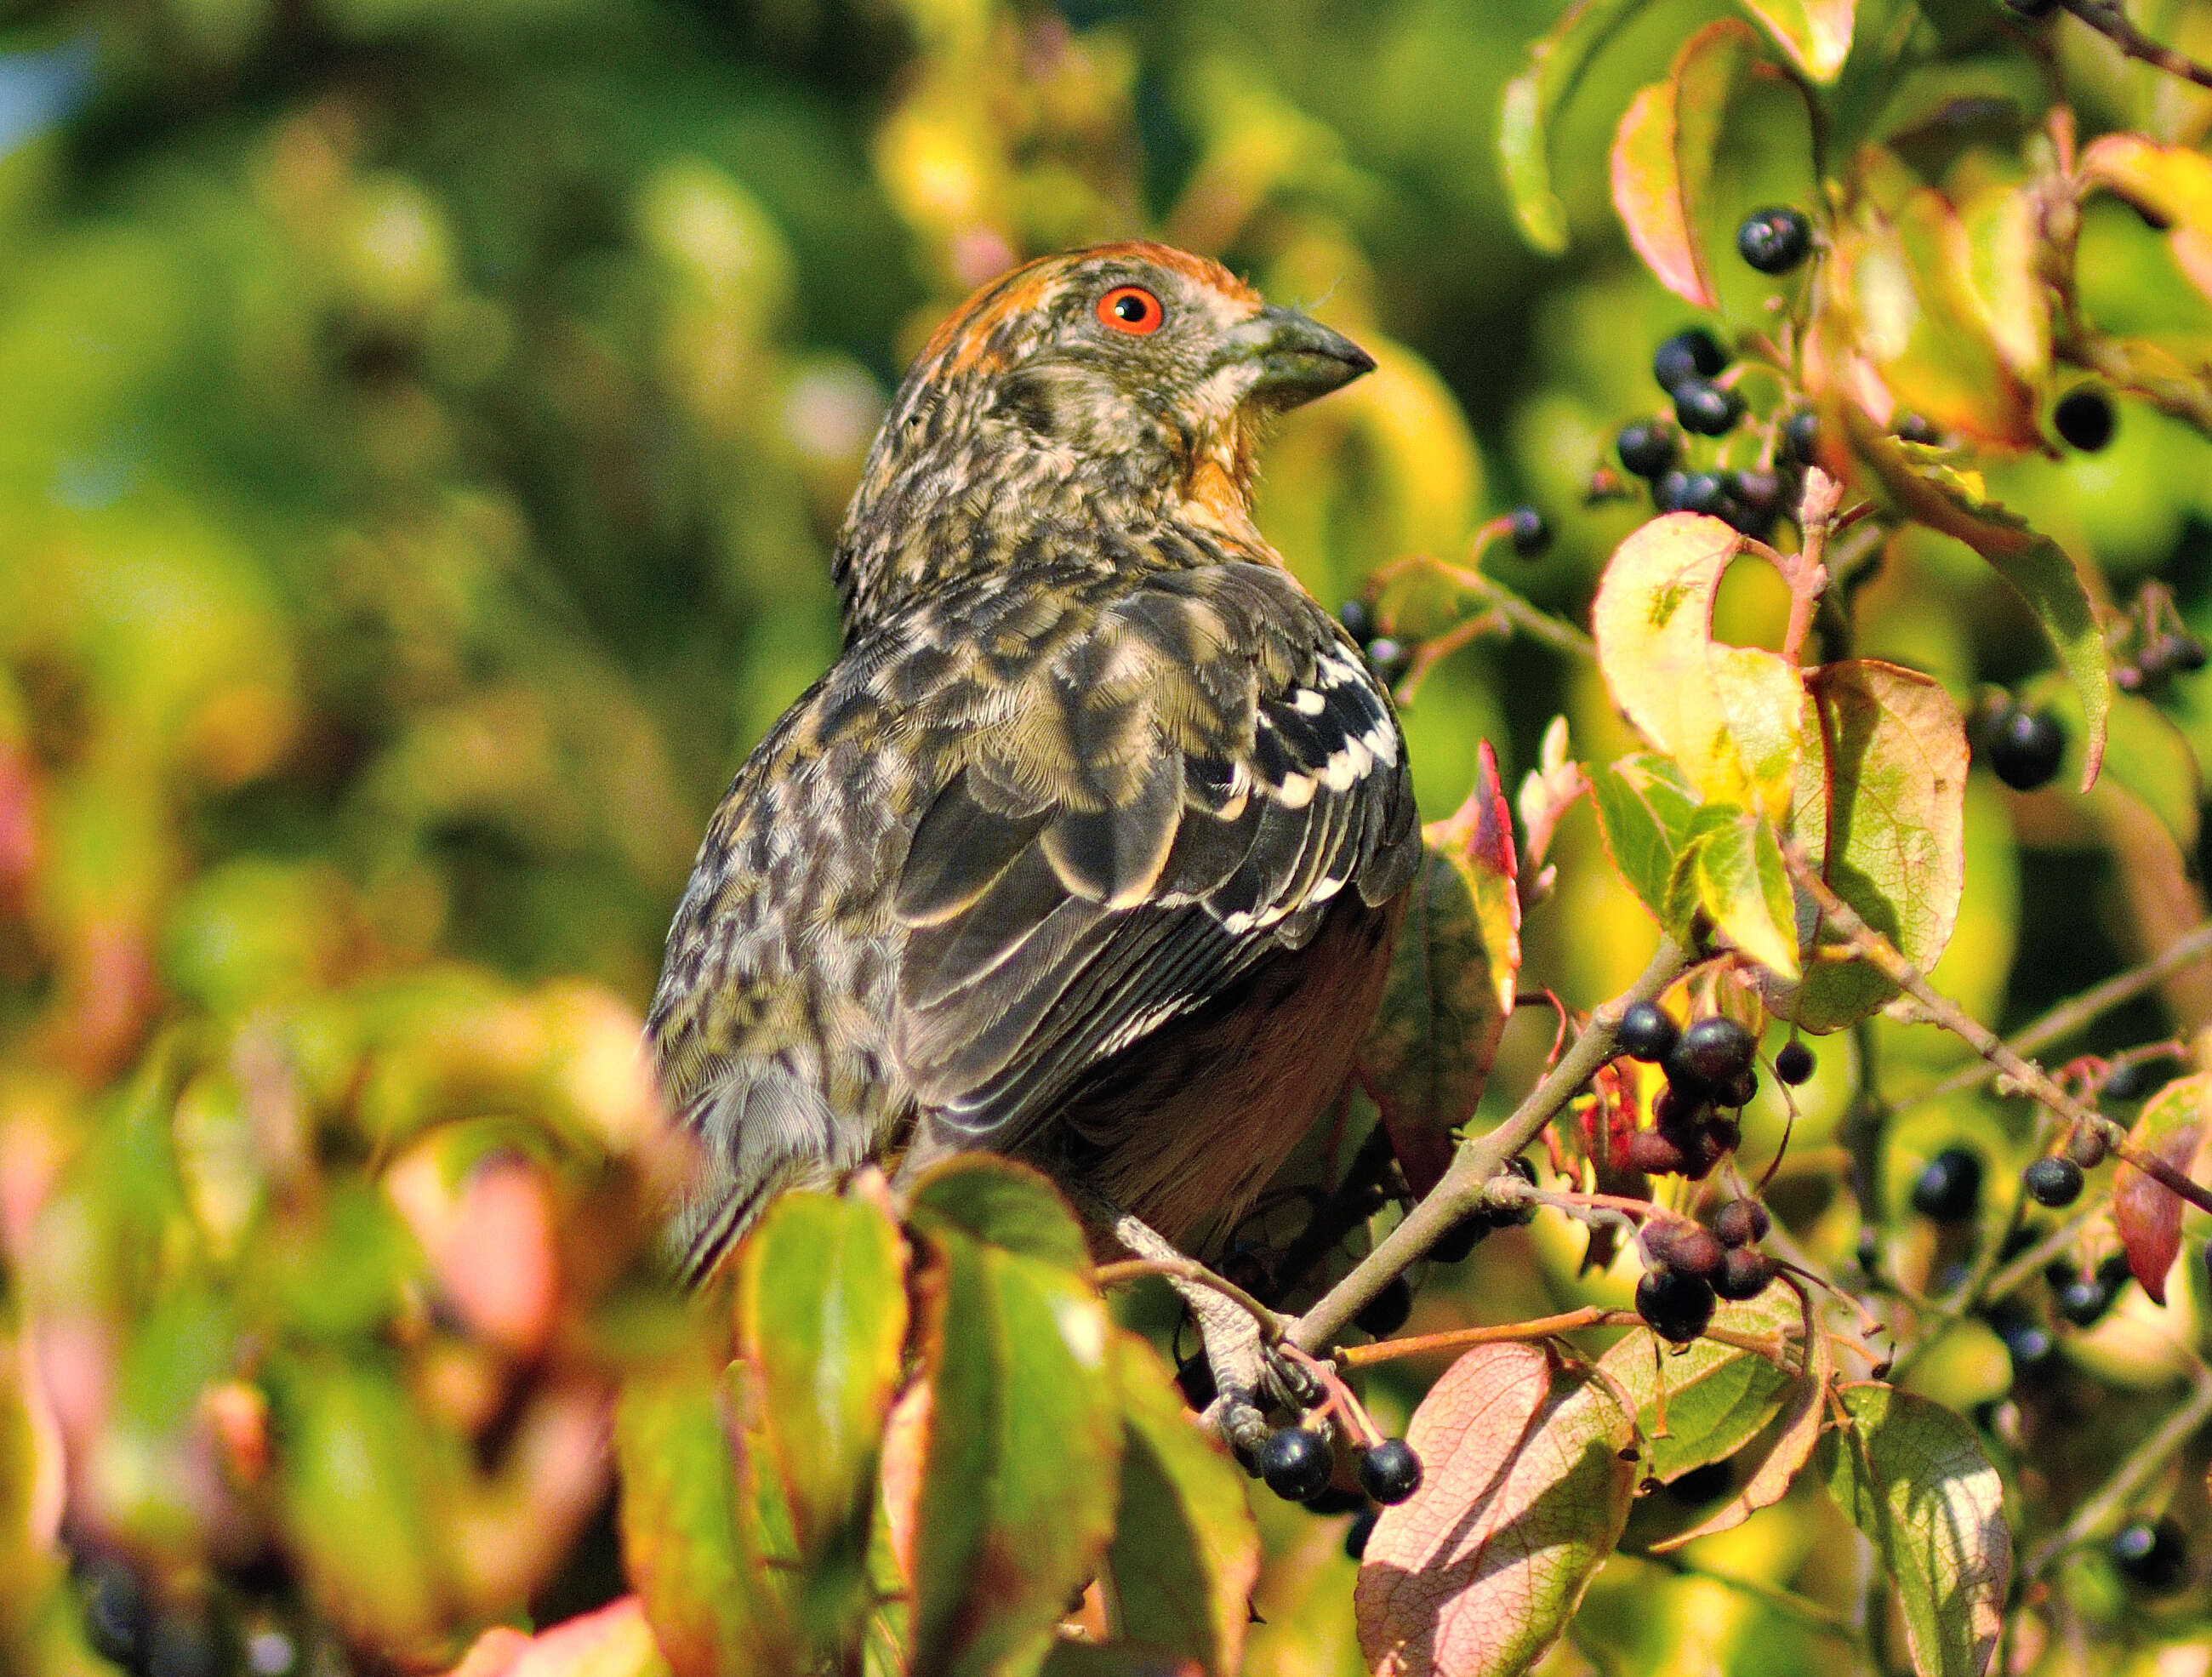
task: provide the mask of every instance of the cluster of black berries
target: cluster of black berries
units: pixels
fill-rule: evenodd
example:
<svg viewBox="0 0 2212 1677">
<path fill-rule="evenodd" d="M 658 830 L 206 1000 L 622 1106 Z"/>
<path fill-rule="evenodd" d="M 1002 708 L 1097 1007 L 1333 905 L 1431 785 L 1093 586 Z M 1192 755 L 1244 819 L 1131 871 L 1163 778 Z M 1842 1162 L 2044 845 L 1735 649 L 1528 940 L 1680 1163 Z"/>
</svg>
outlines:
<svg viewBox="0 0 2212 1677">
<path fill-rule="evenodd" d="M 1737 1198 L 1721 1206 L 1708 1226 L 1654 1217 L 1640 1234 L 1647 1268 L 1636 1290 L 1636 1309 L 1654 1333 L 1674 1344 L 1693 1340 L 1710 1322 L 1718 1299 L 1748 1300 L 1763 1293 L 1778 1272 L 1776 1261 L 1757 1247 L 1771 1225 L 1766 1210 L 1755 1200 Z"/>
<path fill-rule="evenodd" d="M 1690 437 L 1724 438 L 1745 417 L 1746 406 L 1735 389 L 1716 381 L 1730 360 L 1718 342 L 1703 328 L 1689 328 L 1663 341 L 1653 357 L 1654 377 L 1673 402 L 1673 416 L 1632 422 L 1620 431 L 1614 446 L 1624 469 L 1649 483 L 1657 511 L 1699 513 L 1718 517 L 1746 533 L 1763 539 L 1797 501 L 1799 473 L 1816 458 L 1819 439 L 1817 416 L 1808 410 L 1795 411 L 1784 419 L 1775 465 L 1724 469 L 1717 462 L 1703 466 L 1692 458 Z"/>
<path fill-rule="evenodd" d="M 1653 1104 L 1653 1127 L 1636 1131 L 1629 1139 L 1627 1161 L 1632 1168 L 1651 1176 L 1677 1175 L 1700 1181 L 1741 1142 L 1740 1124 L 1718 1109 L 1743 1107 L 1756 1094 L 1755 1041 L 1746 1027 L 1720 1014 L 1700 1018 L 1684 1030 L 1653 1002 L 1635 1004 L 1625 1011 L 1616 1038 L 1621 1050 L 1635 1059 L 1663 1066 L 1668 1083 Z M 1806 1074 L 1811 1072 L 1811 1054 L 1799 1046 Z"/>
<path fill-rule="evenodd" d="M 2033 791 L 2051 782 L 2063 762 L 2067 741 L 2064 726 L 2051 711 L 2025 709 L 2008 694 L 1999 692 L 1986 697 L 1970 719 L 1969 740 L 1976 756 L 1983 759 L 2006 785 L 2021 792 Z"/>
<path fill-rule="evenodd" d="M 1334 1459 L 1329 1444 L 1319 1431 L 1302 1425 L 1287 1425 L 1273 1431 L 1260 1447 L 1257 1461 L 1260 1475 L 1271 1490 L 1285 1500 L 1301 1502 L 1319 1513 L 1342 1513 L 1361 1504 L 1359 1498 L 1349 1492 L 1339 1492 L 1331 1486 Z M 1386 1438 L 1359 1451 L 1356 1472 L 1361 1492 L 1378 1504 L 1396 1504 L 1410 1498 L 1422 1484 L 1422 1465 L 1403 1439 Z"/>
</svg>

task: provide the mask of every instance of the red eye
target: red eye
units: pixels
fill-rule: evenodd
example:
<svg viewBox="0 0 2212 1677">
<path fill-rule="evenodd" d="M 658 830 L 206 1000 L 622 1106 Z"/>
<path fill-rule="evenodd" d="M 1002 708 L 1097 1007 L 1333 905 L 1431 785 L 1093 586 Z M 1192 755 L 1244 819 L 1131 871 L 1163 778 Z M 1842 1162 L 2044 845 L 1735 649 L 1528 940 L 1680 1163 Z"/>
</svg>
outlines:
<svg viewBox="0 0 2212 1677">
<path fill-rule="evenodd" d="M 1136 336 L 1150 335 L 1164 324 L 1164 313 L 1160 301 L 1152 292 L 1136 285 L 1121 285 L 1109 290 L 1099 299 L 1096 312 L 1099 321 L 1114 330 Z"/>
</svg>

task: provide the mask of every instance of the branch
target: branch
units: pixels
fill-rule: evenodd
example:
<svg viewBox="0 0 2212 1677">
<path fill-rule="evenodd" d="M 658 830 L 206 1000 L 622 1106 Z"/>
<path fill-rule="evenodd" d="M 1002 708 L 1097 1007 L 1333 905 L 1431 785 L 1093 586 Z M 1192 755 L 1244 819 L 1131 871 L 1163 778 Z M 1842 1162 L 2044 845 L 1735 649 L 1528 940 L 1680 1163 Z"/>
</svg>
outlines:
<svg viewBox="0 0 2212 1677">
<path fill-rule="evenodd" d="M 1600 1009 L 1553 1069 L 1508 1117 L 1486 1133 L 1463 1141 L 1442 1180 L 1370 1254 L 1287 1329 L 1287 1340 L 1302 1350 L 1316 1352 L 1330 1344 L 1360 1309 L 1459 1220 L 1486 1206 L 1487 1184 L 1556 1116 L 1613 1053 L 1620 1017 L 1629 1005 L 1656 999 L 1683 970 L 1686 955 L 1674 942 L 1664 939 L 1644 972 L 1626 994 Z"/>
<path fill-rule="evenodd" d="M 2153 989 L 2179 970 L 2212 957 L 2212 921 L 2206 921 L 2172 943 L 2150 961 L 2106 980 L 2055 1006 L 2012 1038 L 2008 1046 L 2017 1054 L 2026 1058 L 2071 1035 L 2105 1013 Z M 1996 1066 L 1985 1060 L 1953 1074 L 1928 1090 L 1899 1103 L 1900 1110 L 1978 1087 L 1996 1074 Z"/>
<path fill-rule="evenodd" d="M 2067 10 L 2089 27 L 2112 41 L 2124 55 L 2151 64 L 2165 72 L 2207 88 L 2212 88 L 2212 71 L 2179 52 L 2144 35 L 2129 21 L 2118 0 L 2060 0 Z"/>
<path fill-rule="evenodd" d="M 2190 1398 L 2128 1455 L 2102 1487 L 2078 1507 L 2072 1517 L 2027 1561 L 2021 1574 L 2023 1583 L 2034 1579 L 2067 1551 L 2091 1536 L 2135 1501 L 2145 1484 L 2160 1470 L 2168 1457 L 2187 1443 L 2212 1416 L 2212 1374 L 2200 1364 L 2196 1371 L 2195 1389 Z"/>
<path fill-rule="evenodd" d="M 2193 1206 L 2212 1212 L 2212 1194 L 2158 1157 L 2132 1147 L 2121 1127 L 2063 1090 L 2033 1062 L 2025 1059 L 1930 984 L 1925 975 L 1831 889 L 1794 844 L 1784 848 L 1785 862 L 1793 878 L 1816 900 L 1827 921 L 1843 937 L 1850 952 L 1877 968 L 1887 978 L 1920 1002 L 1930 1021 L 1963 1038 L 2021 1091 L 2076 1127 L 2090 1129 L 2105 1137 L 2112 1152 Z"/>
<path fill-rule="evenodd" d="M 1140 1279 L 1155 1278 L 1183 1281 L 1212 1290 L 1242 1308 L 1259 1326 L 1263 1340 L 1271 1343 L 1283 1336 L 1284 1319 L 1243 1288 L 1220 1276 L 1194 1259 L 1134 1258 L 1097 1265 L 1093 1273 L 1094 1284 L 1100 1290 Z"/>
</svg>

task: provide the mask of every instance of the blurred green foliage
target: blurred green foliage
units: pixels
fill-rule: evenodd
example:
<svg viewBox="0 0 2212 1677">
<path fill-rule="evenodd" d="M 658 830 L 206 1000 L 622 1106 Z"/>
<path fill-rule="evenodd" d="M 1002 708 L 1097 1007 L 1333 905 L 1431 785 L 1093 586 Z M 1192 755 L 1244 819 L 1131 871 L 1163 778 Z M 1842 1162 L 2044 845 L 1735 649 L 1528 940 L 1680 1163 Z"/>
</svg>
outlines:
<svg viewBox="0 0 2212 1677">
<path fill-rule="evenodd" d="M 829 547 L 885 395 L 925 334 L 969 287 L 1030 252 L 1142 230 L 1219 256 L 1373 348 L 1378 374 L 1284 424 L 1267 456 L 1260 522 L 1324 599 L 1410 551 L 1458 558 L 1484 518 L 1532 499 L 1560 533 L 1516 586 L 1577 618 L 1638 510 L 1583 501 L 1620 422 L 1656 409 L 1650 346 L 1690 315 L 1629 255 L 1607 202 L 1602 155 L 1621 108 L 1717 3 L 1661 0 L 1607 45 L 1561 118 L 1553 157 L 1571 254 L 1542 259 L 1518 238 L 1493 154 L 1499 90 L 1557 12 L 1552 0 L 1000 4 L 986 0 L 148 0 L 0 8 L 0 1668 L 96 1674 L 84 1611 L 103 1575 L 67 1579 L 54 1533 L 129 1559 L 182 1603 L 237 1597 L 221 1657 L 274 1645 L 337 1670 L 349 1635 L 434 1666 L 482 1625 L 597 1604 L 573 1546 L 604 1493 L 613 1384 L 668 1352 L 666 1307 L 635 1284 L 662 1159 L 630 1050 L 670 909 L 712 802 L 744 749 L 836 653 Z M 1980 1018 L 2015 1024 L 2200 920 L 2193 766 L 2153 799 L 1969 791 L 1966 899 L 1938 979 Z M 2107 452 L 2004 460 L 1991 482 L 2121 598 L 2152 575 L 2212 635 L 2212 442 L 2131 399 Z M 1481 642 L 1442 665 L 1406 716 L 1425 812 L 1457 805 L 1488 737 L 1514 785 L 1556 713 L 1593 762 L 1633 748 L 1594 673 L 1524 643 Z M 1859 649 L 1931 672 L 1956 695 L 2037 676 L 2049 655 L 2020 606 L 1958 545 L 1909 532 L 1858 598 Z M 1606 1670 L 1804 1670 L 1826 1644 L 1753 1595 L 1627 1559 L 1600 1575 L 1577 1634 Z M 1249 1672 L 1358 1671 L 1344 1524 L 1264 1498 Z M 1524 927 L 1524 972 L 1585 1006 L 1623 988 L 1656 934 L 1579 813 L 1560 830 L 1556 895 Z M 1580 1240 L 1546 1222 L 1424 1288 L 1412 1332 L 1626 1297 L 1633 1273 L 1577 1279 Z M 2095 1445 L 2047 1444 L 2020 1494 L 2061 1508 L 2152 1423 L 2177 1362 L 2130 1316 L 2063 1376 L 2106 1425 Z M 2081 267 L 2095 316 L 2203 361 L 2212 315 L 2138 216 L 2107 201 L 2087 219 Z M 2201 141 L 2212 105 L 2070 27 L 2054 45 L 2085 124 Z M 1778 1204 L 1823 1259 L 1850 1245 L 1834 1138 L 1852 1085 L 1838 1042 L 1808 1088 Z M 1764 88 L 1728 128 L 1714 186 L 1720 219 L 1812 190 L 1788 94 Z M 1921 1161 L 1966 1137 L 2001 1170 L 2030 1156 L 2026 1122 L 1966 1096 L 1915 1106 L 1893 1127 L 1885 1191 L 1899 1205 Z M 2212 1648 L 2203 1583 L 2146 1622 L 2094 1551 L 2073 1593 L 2099 1670 L 2131 1647 Z M 1846 1537 L 1832 1512 L 1799 1498 L 1697 1552 L 1712 1566 L 1779 1588 Z M 2201 968 L 2066 1046 L 2106 1051 L 2212 1023 Z M 1923 1388 L 1960 1407 L 2003 1397 L 2008 1353 L 1986 1331 L 1929 1362 Z M 1908 1094 L 1958 1061 L 1959 1049 L 1881 1020 L 1859 1042 Z M 1779 592 L 1732 578 L 1719 606 L 1727 639 L 1775 639 Z M 2185 677 L 2158 697 L 2199 763 L 2212 749 L 2212 696 Z M 1549 1046 L 1549 1023 L 1508 1029 L 1495 1089 L 1521 1088 Z M 1435 1368 L 1395 1364 L 1370 1386 L 1378 1419 L 1401 1421 Z M 2212 4 L 2160 0 L 2146 25 L 2203 51 Z M 1721 315 L 1759 325 L 1765 292 L 1730 270 Z M 1784 1115 L 1770 1091 L 1747 1116 L 1748 1149 L 1771 1151 Z M 2202 1481 L 2152 1487 L 2204 1531 Z M 1911 1234 L 1916 1285 L 1949 1255 Z"/>
</svg>

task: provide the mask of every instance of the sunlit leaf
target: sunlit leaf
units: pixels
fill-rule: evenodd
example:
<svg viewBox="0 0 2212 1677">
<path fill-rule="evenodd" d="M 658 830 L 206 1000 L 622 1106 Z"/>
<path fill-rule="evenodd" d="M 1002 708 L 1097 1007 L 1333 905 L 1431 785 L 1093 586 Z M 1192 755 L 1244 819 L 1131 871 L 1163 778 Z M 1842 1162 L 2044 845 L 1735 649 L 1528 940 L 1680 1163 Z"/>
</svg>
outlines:
<svg viewBox="0 0 2212 1677">
<path fill-rule="evenodd" d="M 1875 1382 L 1842 1387 L 1839 1395 L 1850 1421 L 1821 1440 L 1820 1463 L 1835 1501 L 1875 1546 L 1878 1565 L 1896 1589 L 1913 1666 L 1922 1677 L 1969 1677 L 1987 1671 L 1996 1654 L 2011 1565 L 2011 1535 L 2003 1514 L 2003 1487 L 1966 1420 L 1938 1404 Z"/>
<path fill-rule="evenodd" d="M 789 1193 L 773 1204 L 744 1247 L 738 1272 L 740 1350 L 763 1399 L 762 1433 L 791 1519 L 799 1569 L 817 1614 L 828 1625 L 860 1604 L 884 1417 L 897 1388 L 908 1320 L 901 1240 L 889 1217 L 863 1198 Z"/>
<path fill-rule="evenodd" d="M 1238 1669 L 1260 1559 L 1259 1540 L 1245 1497 L 1243 1475 L 1217 1442 L 1200 1430 L 1176 1393 L 1171 1372 L 1151 1347 L 1132 1334 L 1117 1331 L 1115 1345 L 1126 1429 L 1115 1539 L 1106 1561 L 1119 1610 L 1116 1633 L 1139 1647 L 1194 1661 L 1204 1672 L 1224 1677 Z"/>
<path fill-rule="evenodd" d="M 1605 1353 L 1599 1364 L 1637 1404 L 1638 1431 L 1649 1444 L 1648 1476 L 1665 1482 L 1694 1468 L 1730 1457 L 1758 1435 L 1778 1413 L 1793 1379 L 1766 1357 L 1705 1337 L 1679 1352 L 1640 1328 L 1632 1329 Z M 1746 1335 L 1780 1337 L 1800 1320 L 1796 1295 L 1775 1284 L 1753 1301 L 1721 1303 L 1711 1327 Z"/>
<path fill-rule="evenodd" d="M 1849 55 L 1854 26 L 1854 0 L 1741 0 L 1745 10 L 1759 21 L 1797 67 L 1817 83 L 1834 81 Z"/>
<path fill-rule="evenodd" d="M 1490 744 L 1480 744 L 1478 781 L 1460 811 L 1424 829 L 1424 855 L 1395 947 L 1382 1004 L 1358 1056 L 1358 1076 L 1379 1109 L 1396 1153 L 1417 1194 L 1432 1188 L 1450 1160 L 1453 1131 L 1468 1121 L 1480 1098 L 1516 991 L 1520 960 L 1517 874 L 1510 818 Z"/>
<path fill-rule="evenodd" d="M 2043 235 L 2036 197 L 2029 187 L 1993 184 L 1968 197 L 1957 209 L 1969 258 L 1959 278 L 1979 321 L 2007 368 L 2031 389 L 2039 388 L 2050 370 L 2051 331 L 2050 290 L 2038 268 L 2043 250 Z"/>
<path fill-rule="evenodd" d="M 1952 935 L 1965 882 L 1964 799 L 1968 756 L 1962 717 L 1946 690 L 1928 677 L 1876 660 L 1847 660 L 1810 672 L 1808 733 L 1819 742 L 1803 766 L 1790 826 L 1808 859 L 1833 890 L 1923 970 L 1933 965 Z M 1865 1017 L 1894 995 L 1894 986 L 1863 962 L 1813 963 L 1799 986 L 1767 980 L 1763 987 L 1770 1008 L 1813 1030 L 1832 1030 Z M 1810 940 L 1820 920 L 1817 904 L 1801 892 L 1796 902 L 1796 933 Z"/>
<path fill-rule="evenodd" d="M 1042 1178 L 1003 1160 L 966 1156 L 936 1169 L 916 1188 L 910 1215 L 931 1255 L 916 1276 L 922 1370 L 929 1392 L 913 1534 L 913 1670 L 918 1674 L 991 1670 L 1042 1654 L 1068 1600 L 1095 1573 L 1112 1534 L 1123 1425 L 1104 1307 L 1086 1279 L 1080 1230 Z"/>
<path fill-rule="evenodd" d="M 1604 1380 L 1560 1365 L 1542 1349 L 1504 1344 L 1477 1347 L 1457 1361 L 1421 1402 L 1406 1436 L 1425 1467 L 1422 1486 L 1408 1502 L 1384 1510 L 1370 1534 L 1354 1597 L 1362 1650 L 1376 1677 L 1490 1677 L 1525 1671 L 1559 1636 L 1625 1525 L 1634 1487 L 1633 1422 Z"/>
<path fill-rule="evenodd" d="M 2132 1273 L 2154 1303 L 2165 1303 L 2167 1276 L 2180 1249 L 2183 1202 L 2173 1191 L 2124 1162 L 2118 1168 L 2112 1200 L 2113 1214 Z M 2185 1176 L 2204 1138 L 2208 1120 L 2212 1118 L 2212 1072 L 2200 1072 L 2171 1082 L 2148 1102 L 2128 1137 L 2131 1147 Z"/>
<path fill-rule="evenodd" d="M 1646 737 L 1679 763 L 1707 802 L 1735 804 L 1778 819 L 1787 809 L 1803 747 L 1802 690 L 1797 672 L 1773 653 L 1716 644 L 1711 629 L 1713 604 L 1726 566 L 1745 548 L 1745 538 L 1716 518 L 1673 513 L 1632 532 L 1607 563 L 1591 614 L 1601 670 L 1614 700 Z"/>
<path fill-rule="evenodd" d="M 1853 448 L 1871 465 L 1889 493 L 1917 520 L 1966 544 L 1989 562 L 2026 602 L 2056 647 L 2082 705 L 2087 725 L 2081 786 L 2086 788 L 2094 781 L 2101 763 L 2112 690 L 2101 628 L 2080 574 L 2063 549 L 1988 496 L 1978 477 L 1960 472 L 1877 433 L 1863 420 L 1847 416 Z"/>
<path fill-rule="evenodd" d="M 1508 194 L 1523 236 L 1537 249 L 1556 256 L 1566 249 L 1568 234 L 1565 207 L 1553 189 L 1549 154 L 1551 125 L 1578 85 L 1592 58 L 1623 25 L 1640 11 L 1646 0 L 1577 0 L 1565 16 L 1530 47 L 1531 66 L 1506 86 L 1502 101 L 1498 145 Z"/>
<path fill-rule="evenodd" d="M 1769 823 L 1758 816 L 1725 805 L 1708 805 L 1701 811 L 1669 901 L 1676 907 L 1675 927 L 1686 931 L 1694 912 L 1705 914 L 1721 933 L 1764 969 L 1786 981 L 1798 975 L 1797 937 L 1790 887 L 1776 835 Z"/>
<path fill-rule="evenodd" d="M 1677 857 L 1688 841 L 1699 804 L 1698 793 L 1673 759 L 1652 752 L 1629 756 L 1599 769 L 1592 787 L 1607 848 L 1615 867 L 1656 920 L 1668 923 L 1670 882 L 1674 879 Z"/>
<path fill-rule="evenodd" d="M 1610 156 L 1611 195 L 1633 246 L 1662 285 L 1697 307 L 1711 310 L 1719 305 L 1704 252 L 1705 197 L 1723 119 L 1736 86 L 1759 43 L 1755 33 L 1741 22 L 1722 19 L 1696 32 L 1677 52 L 1666 79 L 1640 91 L 1620 122 Z"/>
</svg>

